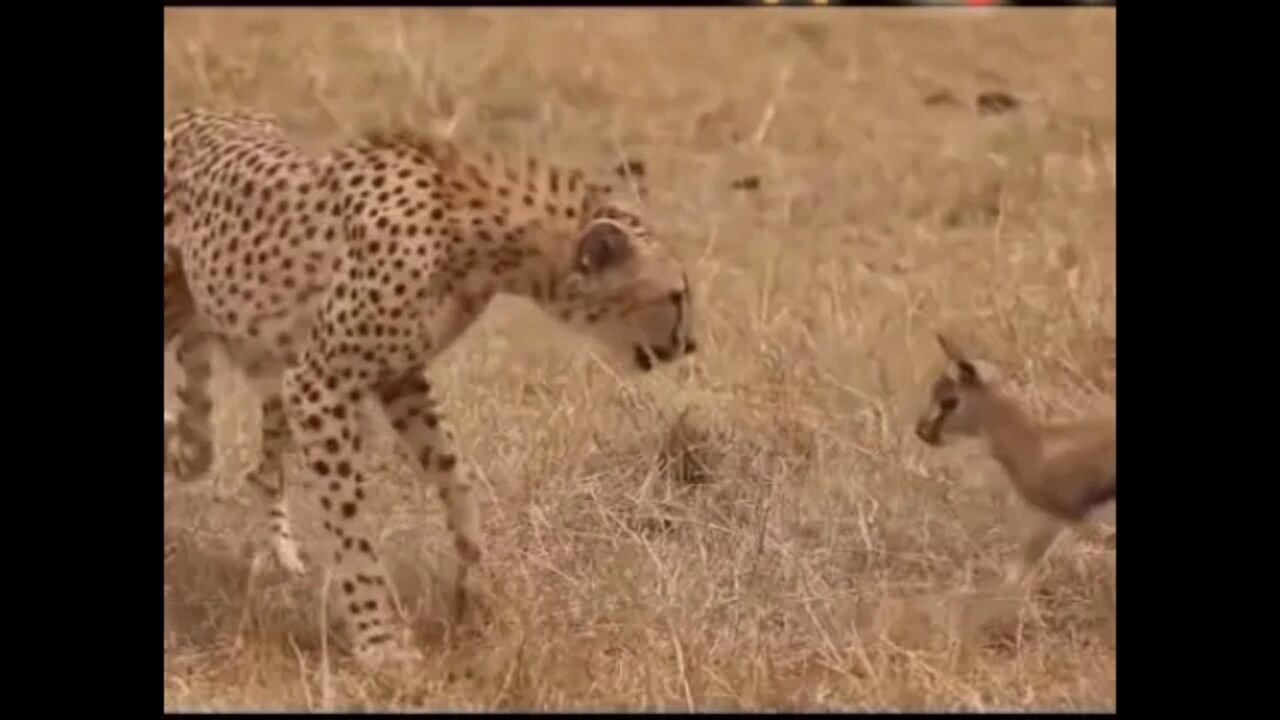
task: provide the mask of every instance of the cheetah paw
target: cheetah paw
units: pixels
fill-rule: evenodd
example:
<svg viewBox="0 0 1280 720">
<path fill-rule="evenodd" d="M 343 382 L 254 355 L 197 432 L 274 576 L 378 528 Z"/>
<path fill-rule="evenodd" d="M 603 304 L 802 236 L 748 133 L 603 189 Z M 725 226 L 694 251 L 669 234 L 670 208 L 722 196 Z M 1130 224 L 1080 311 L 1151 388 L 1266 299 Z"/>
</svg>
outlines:
<svg viewBox="0 0 1280 720">
<path fill-rule="evenodd" d="M 1004 581 L 1006 585 L 1013 587 L 1020 587 L 1026 584 L 1032 568 L 1021 562 L 1011 561 L 1004 564 Z"/>
<path fill-rule="evenodd" d="M 475 564 L 479 562 L 482 556 L 482 551 L 479 545 L 472 541 L 462 538 L 455 539 L 455 549 L 462 560 L 468 564 Z"/>
<path fill-rule="evenodd" d="M 308 571 L 307 564 L 303 559 L 296 543 L 280 541 L 273 544 L 275 558 L 280 566 L 289 574 L 295 576 L 304 576 Z"/>
<path fill-rule="evenodd" d="M 172 458 L 175 451 L 174 445 L 178 436 L 178 431 L 177 418 L 170 413 L 166 412 L 164 424 L 164 438 L 165 470 L 166 475 L 172 474 Z"/>
<path fill-rule="evenodd" d="M 389 642 L 377 645 L 367 645 L 357 649 L 355 656 L 359 665 L 369 671 L 373 671 L 404 667 L 419 664 L 425 660 L 424 653 L 404 642 L 397 643 Z"/>
<path fill-rule="evenodd" d="M 193 483 L 205 478 L 212 465 L 213 456 L 212 447 L 205 444 L 197 444 L 186 442 L 180 436 L 172 434 L 166 427 L 165 470 L 166 474 L 182 482 Z"/>
</svg>

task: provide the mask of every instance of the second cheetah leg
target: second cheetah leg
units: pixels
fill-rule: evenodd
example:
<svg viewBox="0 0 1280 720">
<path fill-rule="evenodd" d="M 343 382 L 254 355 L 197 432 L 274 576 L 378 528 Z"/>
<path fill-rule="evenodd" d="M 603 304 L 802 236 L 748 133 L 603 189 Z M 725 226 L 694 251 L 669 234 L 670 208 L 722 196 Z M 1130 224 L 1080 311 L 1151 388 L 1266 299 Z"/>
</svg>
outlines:
<svg viewBox="0 0 1280 720">
<path fill-rule="evenodd" d="M 478 511 L 470 473 L 459 467 L 451 431 L 444 427 L 431 394 L 430 384 L 424 379 L 421 368 L 384 381 L 377 386 L 377 395 L 391 425 L 409 451 L 427 481 L 435 486 L 446 512 L 446 520 L 459 559 L 455 581 L 454 616 L 458 619 L 465 611 L 466 603 L 465 584 L 469 569 L 480 560 L 481 544 Z"/>
<path fill-rule="evenodd" d="M 244 648 L 244 640 L 249 624 L 252 612 L 252 604 L 256 593 L 257 583 L 262 571 L 266 555 L 262 552 L 255 552 L 251 560 L 249 569 L 247 574 L 245 594 L 240 616 L 232 645 L 232 650 L 238 652 Z"/>
<path fill-rule="evenodd" d="M 165 471 L 181 481 L 194 481 L 205 475 L 212 465 L 214 450 L 211 418 L 212 404 L 209 388 L 212 372 L 212 353 L 214 342 L 212 337 L 195 330 L 185 329 L 178 335 L 175 345 L 175 357 L 183 376 L 176 391 L 178 408 L 173 414 L 165 413 Z"/>
</svg>

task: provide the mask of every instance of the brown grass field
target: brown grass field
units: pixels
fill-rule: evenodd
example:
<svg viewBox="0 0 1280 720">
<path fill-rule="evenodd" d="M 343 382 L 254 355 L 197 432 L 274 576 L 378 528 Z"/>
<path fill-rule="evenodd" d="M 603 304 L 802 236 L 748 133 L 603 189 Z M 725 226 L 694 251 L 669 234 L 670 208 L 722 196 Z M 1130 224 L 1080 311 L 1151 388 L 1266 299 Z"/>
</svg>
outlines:
<svg viewBox="0 0 1280 720">
<path fill-rule="evenodd" d="M 644 161 L 652 218 L 687 261 L 697 292 L 699 353 L 687 362 L 641 378 L 626 374 L 522 301 L 503 299 L 431 370 L 464 453 L 478 465 L 487 554 L 471 581 L 475 610 L 453 627 L 443 605 L 451 550 L 434 493 L 420 492 L 387 438 L 369 458 L 385 481 L 386 551 L 428 659 L 423 668 L 385 675 L 365 675 L 320 621 L 320 573 L 291 583 L 274 568 L 247 594 L 253 496 L 237 480 L 257 453 L 257 415 L 236 375 L 220 374 L 216 425 L 223 446 L 210 483 L 165 488 L 165 704 L 167 709 L 1114 710 L 1116 680 L 1115 547 L 1083 534 L 1063 536 L 1021 599 L 984 591 L 1014 551 L 1017 509 L 997 468 L 970 445 L 930 451 L 910 432 L 941 358 L 932 333 L 945 328 L 1003 367 L 1009 388 L 1040 417 L 1068 417 L 1111 405 L 1115 383 L 1115 23 L 1113 10 L 596 10 L 165 10 L 165 117 L 186 105 L 251 106 L 277 113 L 301 142 L 316 149 L 384 121 L 453 127 L 459 139 L 486 139 L 607 171 L 625 157 Z M 998 90 L 1018 101 L 993 113 L 976 97 Z"/>
</svg>

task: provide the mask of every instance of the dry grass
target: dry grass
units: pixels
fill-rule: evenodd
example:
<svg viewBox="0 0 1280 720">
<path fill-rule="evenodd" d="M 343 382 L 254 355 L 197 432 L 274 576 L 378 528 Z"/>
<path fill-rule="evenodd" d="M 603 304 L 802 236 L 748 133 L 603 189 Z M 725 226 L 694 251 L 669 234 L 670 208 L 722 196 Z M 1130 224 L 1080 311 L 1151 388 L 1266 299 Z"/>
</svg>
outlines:
<svg viewBox="0 0 1280 720">
<path fill-rule="evenodd" d="M 689 262 L 701 303 L 699 356 L 659 376 L 621 377 L 520 301 L 503 302 L 433 369 L 464 451 L 481 466 L 487 554 L 474 585 L 479 611 L 460 628 L 445 629 L 434 576 L 450 560 L 436 502 L 418 495 L 386 442 L 377 458 L 389 490 L 387 540 L 406 604 L 427 641 L 428 666 L 412 677 L 366 678 L 339 652 L 323 674 L 315 578 L 291 584 L 268 574 L 259 593 L 245 601 L 247 494 L 233 483 L 256 452 L 256 418 L 236 382 L 226 379 L 218 428 L 227 445 L 216 469 L 220 488 L 233 492 L 211 506 L 211 488 L 166 488 L 166 611 L 165 700 L 166 708 L 831 709 L 1115 708 L 1114 553 L 1076 539 L 1050 553 L 1036 590 L 1023 604 L 972 595 L 1014 550 L 1008 501 L 996 470 L 965 449 L 930 453 L 909 434 L 927 374 L 942 362 L 931 332 L 940 326 L 962 334 L 1002 365 L 1018 393 L 1037 411 L 1072 415 L 1104 402 L 1115 386 L 1115 25 L 1111 11 L 593 11 L 165 11 L 165 112 L 189 103 L 251 105 L 279 113 L 301 141 L 319 146 L 377 120 L 455 123 L 458 134 L 547 149 L 604 169 L 623 155 L 646 162 L 652 213 Z M 1009 113 L 979 114 L 974 98 L 985 91 L 1007 91 L 1021 102 Z M 746 175 L 760 179 L 755 191 L 730 188 Z M 231 645 L 244 610 L 243 642 Z"/>
</svg>

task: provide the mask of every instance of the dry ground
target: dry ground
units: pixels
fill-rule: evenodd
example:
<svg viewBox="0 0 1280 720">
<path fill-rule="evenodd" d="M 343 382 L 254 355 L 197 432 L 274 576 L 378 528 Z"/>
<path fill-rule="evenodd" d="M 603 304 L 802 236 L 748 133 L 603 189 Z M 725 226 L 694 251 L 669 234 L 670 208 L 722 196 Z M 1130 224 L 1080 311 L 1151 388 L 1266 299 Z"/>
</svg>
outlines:
<svg viewBox="0 0 1280 720">
<path fill-rule="evenodd" d="M 314 578 L 290 585 L 273 573 L 246 606 L 247 493 L 234 483 L 256 452 L 256 418 L 235 379 L 224 379 L 217 426 L 226 445 L 209 487 L 166 488 L 166 708 L 841 709 L 1112 709 L 1115 701 L 1114 551 L 1079 537 L 1057 546 L 1024 605 L 971 595 L 1012 552 L 1011 506 L 995 469 L 967 448 L 930 452 L 909 434 L 929 374 L 941 364 L 932 330 L 949 327 L 1004 366 L 1012 388 L 1040 415 L 1072 415 L 1107 403 L 1115 384 L 1115 24 L 1111 11 L 615 10 L 566 11 L 165 11 L 165 113 L 190 103 L 251 105 L 279 113 L 301 141 L 319 146 L 389 117 L 422 125 L 454 118 L 457 134 L 546 149 L 604 169 L 624 156 L 645 162 L 654 218 L 689 261 L 701 303 L 699 356 L 658 376 L 623 378 L 520 301 L 502 302 L 433 369 L 465 452 L 480 465 L 488 555 L 474 585 L 478 610 L 463 626 L 446 631 L 433 577 L 450 561 L 435 496 L 419 497 L 387 443 L 377 457 L 390 492 L 386 538 L 405 602 L 427 642 L 428 667 L 408 678 L 366 678 L 338 651 L 322 654 Z M 1003 91 L 1020 101 L 1006 112 L 979 112 L 976 96 Z M 752 176 L 756 189 L 732 187 Z"/>
</svg>

